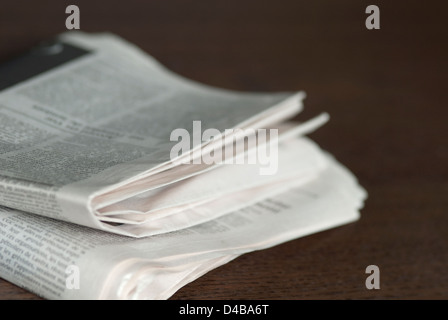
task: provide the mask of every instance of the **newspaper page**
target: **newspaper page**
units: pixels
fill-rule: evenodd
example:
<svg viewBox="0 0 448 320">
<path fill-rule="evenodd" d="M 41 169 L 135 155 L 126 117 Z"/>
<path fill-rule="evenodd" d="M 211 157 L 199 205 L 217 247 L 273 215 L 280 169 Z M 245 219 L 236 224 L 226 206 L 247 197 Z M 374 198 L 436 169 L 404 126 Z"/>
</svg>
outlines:
<svg viewBox="0 0 448 320">
<path fill-rule="evenodd" d="M 178 180 L 191 176 L 192 172 L 174 171 L 169 154 L 175 142 L 169 140 L 171 132 L 177 128 L 183 128 L 192 133 L 194 121 L 200 120 L 204 128 L 214 128 L 222 132 L 228 128 L 273 125 L 301 111 L 303 94 L 285 94 L 239 93 L 203 86 L 175 75 L 136 48 L 112 36 L 71 33 L 61 37 L 61 42 L 38 54 L 56 56 L 62 52 L 69 51 L 74 56 L 71 60 L 31 77 L 24 79 L 0 91 L 0 205 L 57 219 L 100 229 L 105 227 L 93 213 L 90 204 L 94 197 L 158 173 L 173 171 L 170 176 Z M 191 151 L 204 142 L 191 145 Z"/>
<path fill-rule="evenodd" d="M 4 208 L 0 210 L 0 276 L 47 299 L 167 299 L 182 287 L 210 270 L 230 261 L 245 253 L 270 247 L 297 238 L 354 221 L 359 218 L 359 210 L 363 205 L 366 194 L 351 173 L 327 155 L 329 165 L 317 179 L 279 195 L 266 199 L 246 208 L 231 213 L 209 222 L 174 232 L 141 239 L 135 239 Z M 71 275 L 79 275 L 79 280 L 70 283 Z M 247 196 L 253 196 L 249 190 Z"/>
</svg>

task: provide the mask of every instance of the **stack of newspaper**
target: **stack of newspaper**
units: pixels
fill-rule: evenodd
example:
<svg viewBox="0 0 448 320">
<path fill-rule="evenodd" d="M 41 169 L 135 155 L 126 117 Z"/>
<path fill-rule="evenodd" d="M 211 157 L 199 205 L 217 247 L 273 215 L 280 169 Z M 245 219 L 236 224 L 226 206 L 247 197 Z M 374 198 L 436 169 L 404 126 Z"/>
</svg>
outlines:
<svg viewBox="0 0 448 320">
<path fill-rule="evenodd" d="M 209 271 L 245 253 L 270 247 L 296 238 L 358 220 L 366 194 L 351 173 L 305 135 L 320 127 L 329 119 L 325 113 L 300 123 L 287 121 L 301 112 L 304 93 L 241 93 L 209 87 L 183 78 L 171 72 L 134 46 L 113 35 L 71 32 L 60 36 L 56 42 L 40 47 L 0 68 L 0 277 L 48 299 L 167 299 L 183 286 Z"/>
</svg>

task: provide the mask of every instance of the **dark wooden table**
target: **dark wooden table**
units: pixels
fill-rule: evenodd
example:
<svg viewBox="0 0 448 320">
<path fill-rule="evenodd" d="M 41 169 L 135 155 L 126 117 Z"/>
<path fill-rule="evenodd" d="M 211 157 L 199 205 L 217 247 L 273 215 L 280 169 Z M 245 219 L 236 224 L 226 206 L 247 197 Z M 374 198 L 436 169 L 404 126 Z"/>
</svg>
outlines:
<svg viewBox="0 0 448 320">
<path fill-rule="evenodd" d="M 180 290 L 172 299 L 448 299 L 448 147 L 447 143 L 448 97 L 448 30 L 446 18 L 447 1 L 268 1 L 136 1 L 23 1 L 3 1 L 0 13 L 0 61 L 4 61 L 39 42 L 65 30 L 65 7 L 73 2 L 79 5 L 81 12 L 81 29 L 88 32 L 111 31 L 138 45 L 177 73 L 208 84 L 231 89 L 262 91 L 306 90 L 308 96 L 303 118 L 325 111 L 331 114 L 331 122 L 311 137 L 332 153 L 355 173 L 370 194 L 359 222 L 289 242 L 271 249 L 249 254 L 211 272 Z M 0 279 L 0 299 L 38 299 L 34 295 Z M 367 290 L 365 286 L 365 268 L 373 263 L 381 269 L 381 290 Z M 365 26 L 365 7 L 375 3 L 381 11 L 380 30 L 367 30 Z"/>
</svg>

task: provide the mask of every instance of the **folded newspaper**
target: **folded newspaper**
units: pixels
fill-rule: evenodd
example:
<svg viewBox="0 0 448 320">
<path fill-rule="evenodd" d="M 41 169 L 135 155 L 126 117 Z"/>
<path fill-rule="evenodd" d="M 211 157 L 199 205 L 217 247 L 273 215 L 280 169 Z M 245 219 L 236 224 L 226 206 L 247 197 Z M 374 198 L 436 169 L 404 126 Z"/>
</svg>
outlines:
<svg viewBox="0 0 448 320">
<path fill-rule="evenodd" d="M 300 123 L 288 121 L 303 109 L 304 93 L 243 93 L 209 87 L 174 74 L 138 48 L 111 34 L 91 34 L 69 32 L 0 68 L 0 276 L 47 299 L 167 299 L 183 286 L 209 271 L 245 253 L 270 247 L 290 240 L 357 220 L 366 195 L 352 174 L 305 135 L 321 127 L 328 119 L 326 112 Z"/>
</svg>

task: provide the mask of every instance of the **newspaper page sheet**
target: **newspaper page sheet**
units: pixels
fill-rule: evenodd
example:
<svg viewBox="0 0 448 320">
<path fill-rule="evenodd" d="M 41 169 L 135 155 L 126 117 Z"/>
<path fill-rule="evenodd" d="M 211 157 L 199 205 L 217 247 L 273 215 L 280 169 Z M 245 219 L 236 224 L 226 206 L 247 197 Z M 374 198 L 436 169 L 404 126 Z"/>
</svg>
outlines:
<svg viewBox="0 0 448 320">
<path fill-rule="evenodd" d="M 329 157 L 329 167 L 316 179 L 302 186 L 200 225 L 179 231 L 141 239 L 134 239 L 59 221 L 6 209 L 0 210 L 0 275 L 7 280 L 49 299 L 166 299 L 182 286 L 195 279 L 206 271 L 245 253 L 266 248 L 303 236 L 357 220 L 366 195 L 350 172 Z M 71 266 L 79 267 L 80 287 L 72 291 L 66 287 L 66 269 Z"/>
<path fill-rule="evenodd" d="M 266 124 L 280 120 L 300 111 L 303 94 L 285 94 L 239 93 L 202 86 L 174 76 L 132 47 L 127 49 L 124 41 L 117 41 L 112 37 L 90 36 L 82 33 L 66 37 L 60 48 L 45 54 L 58 54 L 58 50 L 77 50 L 83 52 L 79 56 L 57 67 L 3 89 L 0 93 L 0 165 L 2 169 L 0 179 L 0 205 L 53 218 L 101 229 L 104 227 L 93 214 L 89 204 L 93 195 L 117 188 L 138 177 L 142 177 L 170 162 L 169 152 L 175 143 L 168 138 L 174 129 L 181 128 L 192 131 L 193 120 L 201 120 L 204 127 L 222 130 L 244 124 Z M 125 52 L 132 58 L 126 60 Z"/>
</svg>

